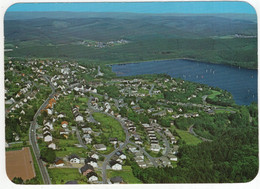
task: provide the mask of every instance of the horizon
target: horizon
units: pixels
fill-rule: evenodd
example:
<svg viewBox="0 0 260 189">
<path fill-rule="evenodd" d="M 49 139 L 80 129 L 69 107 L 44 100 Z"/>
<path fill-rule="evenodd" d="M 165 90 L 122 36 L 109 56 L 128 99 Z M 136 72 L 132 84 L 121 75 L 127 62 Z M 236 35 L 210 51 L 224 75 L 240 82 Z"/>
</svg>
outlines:
<svg viewBox="0 0 260 189">
<path fill-rule="evenodd" d="M 160 14 L 256 14 L 255 10 L 249 3 L 245 2 L 228 2 L 223 2 L 122 2 L 118 3 L 112 2 L 111 3 L 105 2 L 89 3 L 91 2 L 81 3 L 18 3 L 14 4 L 7 9 L 6 12 L 80 12 L 99 13 L 103 12 L 112 13 L 137 13 Z"/>
</svg>

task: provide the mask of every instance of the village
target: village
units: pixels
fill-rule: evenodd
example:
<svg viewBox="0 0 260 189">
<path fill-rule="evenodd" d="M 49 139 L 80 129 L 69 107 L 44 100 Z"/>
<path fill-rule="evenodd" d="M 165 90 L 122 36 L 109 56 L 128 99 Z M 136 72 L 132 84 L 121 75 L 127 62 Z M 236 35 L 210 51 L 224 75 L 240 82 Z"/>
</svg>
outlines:
<svg viewBox="0 0 260 189">
<path fill-rule="evenodd" d="M 202 114 L 214 114 L 216 107 L 205 104 L 203 100 L 210 89 L 209 87 L 197 86 L 192 91 L 188 90 L 190 86 L 184 81 L 171 78 L 121 78 L 105 79 L 106 73 L 102 73 L 102 68 L 95 66 L 89 66 L 85 67 L 75 62 L 51 60 L 29 60 L 24 62 L 9 60 L 6 67 L 6 102 L 6 119 L 11 120 L 19 115 L 20 126 L 29 125 L 29 140 L 27 129 L 16 128 L 20 133 L 11 130 L 9 141 L 5 143 L 7 148 L 15 144 L 28 145 L 28 140 L 32 147 L 36 160 L 44 168 L 39 167 L 41 175 L 46 174 L 46 179 L 53 183 L 71 184 L 82 183 L 139 183 L 140 181 L 133 176 L 130 165 L 134 161 L 140 168 L 157 167 L 177 167 L 179 142 L 184 139 L 174 124 L 174 120 L 183 119 L 192 119 L 198 117 Z M 165 90 L 182 96 L 182 101 L 178 98 L 174 101 L 168 101 L 164 97 Z M 55 158 L 53 162 L 44 159 L 42 151 L 47 152 L 46 149 L 50 149 Z M 33 107 L 27 103 L 37 101 L 34 105 L 39 108 L 36 114 L 33 110 L 30 115 L 26 115 Z M 198 142 L 202 141 L 187 131 L 183 133 Z M 70 178 L 60 176 L 60 180 L 56 177 L 59 173 L 66 175 L 66 169 Z M 10 88 L 13 84 L 17 88 Z M 14 74 L 17 80 L 13 80 L 14 75 Z"/>
</svg>

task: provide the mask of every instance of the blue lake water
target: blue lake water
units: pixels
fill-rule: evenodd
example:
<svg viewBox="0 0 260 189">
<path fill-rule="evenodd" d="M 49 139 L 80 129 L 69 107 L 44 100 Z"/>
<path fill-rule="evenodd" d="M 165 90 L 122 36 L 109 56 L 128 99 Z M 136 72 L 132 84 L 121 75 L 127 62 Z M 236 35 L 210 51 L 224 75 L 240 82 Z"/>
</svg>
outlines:
<svg viewBox="0 0 260 189">
<path fill-rule="evenodd" d="M 124 64 L 116 65 L 112 65 L 112 71 L 116 73 L 119 76 L 130 76 L 144 74 L 165 73 L 173 77 L 209 85 L 209 86 L 218 87 L 225 90 L 229 91 L 233 96 L 236 103 L 240 105 L 247 105 L 253 102 L 257 102 L 257 70 L 253 70 L 224 65 L 206 63 L 180 59 L 175 60 L 171 60 L 153 61 L 137 63 Z"/>
</svg>

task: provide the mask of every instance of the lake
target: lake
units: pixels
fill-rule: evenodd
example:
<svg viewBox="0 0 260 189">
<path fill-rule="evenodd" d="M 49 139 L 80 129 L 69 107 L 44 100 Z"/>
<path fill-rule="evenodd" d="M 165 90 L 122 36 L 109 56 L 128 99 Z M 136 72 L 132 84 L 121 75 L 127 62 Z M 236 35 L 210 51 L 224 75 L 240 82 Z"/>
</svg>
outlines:
<svg viewBox="0 0 260 189">
<path fill-rule="evenodd" d="M 233 96 L 236 103 L 240 105 L 248 105 L 252 102 L 257 102 L 257 70 L 253 70 L 235 67 L 233 66 L 206 63 L 188 60 L 178 59 L 176 60 L 169 60 L 153 61 L 136 63 L 122 64 L 112 65 L 112 71 L 114 72 L 119 76 L 130 76 L 144 74 L 152 74 L 165 73 L 173 77 L 209 85 L 209 86 L 218 87 L 225 90 L 229 91 Z"/>
</svg>

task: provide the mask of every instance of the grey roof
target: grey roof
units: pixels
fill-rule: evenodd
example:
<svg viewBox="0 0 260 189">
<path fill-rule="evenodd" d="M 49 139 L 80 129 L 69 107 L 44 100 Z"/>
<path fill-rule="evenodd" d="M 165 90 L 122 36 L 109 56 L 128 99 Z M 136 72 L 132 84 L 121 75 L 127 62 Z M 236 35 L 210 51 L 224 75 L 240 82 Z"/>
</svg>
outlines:
<svg viewBox="0 0 260 189">
<path fill-rule="evenodd" d="M 84 173 L 86 171 L 90 169 L 90 170 L 94 171 L 94 170 L 93 166 L 89 165 L 90 164 L 85 164 L 84 166 L 80 168 L 81 173 Z"/>
</svg>

